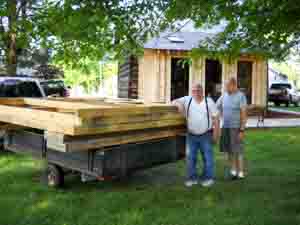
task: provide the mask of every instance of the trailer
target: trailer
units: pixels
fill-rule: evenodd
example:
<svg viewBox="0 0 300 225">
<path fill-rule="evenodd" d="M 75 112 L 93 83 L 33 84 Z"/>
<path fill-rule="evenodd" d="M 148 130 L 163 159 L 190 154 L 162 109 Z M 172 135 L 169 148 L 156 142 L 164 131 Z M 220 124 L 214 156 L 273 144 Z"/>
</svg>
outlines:
<svg viewBox="0 0 300 225">
<path fill-rule="evenodd" d="M 135 171 L 177 161 L 184 157 L 185 147 L 185 140 L 184 136 L 179 136 L 148 141 L 101 148 L 77 152 L 62 152 L 56 149 L 47 148 L 47 140 L 43 134 L 37 130 L 13 130 L 6 132 L 3 138 L 4 142 L 4 149 L 12 152 L 24 154 L 29 154 L 35 158 L 47 161 L 47 182 L 49 186 L 58 187 L 64 185 L 64 176 L 71 172 L 75 172 L 81 175 L 82 182 L 91 179 L 95 179 L 100 180 L 125 178 Z"/>
<path fill-rule="evenodd" d="M 15 100 L 0 99 L 0 128 L 4 133 L 2 138 L 4 149 L 12 152 L 31 155 L 35 158 L 45 160 L 47 164 L 47 182 L 49 186 L 58 187 L 64 185 L 64 177 L 72 172 L 80 174 L 82 182 L 94 179 L 101 180 L 126 178 L 135 171 L 177 161 L 185 156 L 185 148 L 184 123 L 173 107 L 160 105 L 150 108 L 123 103 L 121 107 L 115 103 L 111 104 L 96 100 L 73 100 L 64 101 L 60 100 L 14 99 Z"/>
</svg>

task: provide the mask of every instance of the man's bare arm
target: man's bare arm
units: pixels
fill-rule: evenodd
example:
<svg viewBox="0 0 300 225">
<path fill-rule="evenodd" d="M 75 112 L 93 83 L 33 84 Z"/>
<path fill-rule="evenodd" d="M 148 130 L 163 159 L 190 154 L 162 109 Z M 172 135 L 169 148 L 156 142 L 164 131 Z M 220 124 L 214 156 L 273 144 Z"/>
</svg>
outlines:
<svg viewBox="0 0 300 225">
<path fill-rule="evenodd" d="M 184 105 L 180 102 L 176 100 L 178 99 L 176 99 L 172 101 L 172 104 L 176 106 L 178 110 L 181 114 L 184 114 Z"/>
<path fill-rule="evenodd" d="M 243 130 L 246 128 L 247 120 L 247 110 L 245 106 L 244 108 L 242 108 L 240 112 L 240 116 L 241 120 L 240 129 Z"/>
<path fill-rule="evenodd" d="M 217 143 L 220 136 L 220 120 L 218 114 L 217 116 L 213 116 L 213 139 L 215 143 Z"/>
</svg>

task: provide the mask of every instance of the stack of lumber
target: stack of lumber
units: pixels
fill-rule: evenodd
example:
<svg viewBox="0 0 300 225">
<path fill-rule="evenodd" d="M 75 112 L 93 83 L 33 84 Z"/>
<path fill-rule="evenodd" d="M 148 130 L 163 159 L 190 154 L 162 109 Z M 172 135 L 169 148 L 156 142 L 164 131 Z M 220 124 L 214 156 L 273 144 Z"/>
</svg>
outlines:
<svg viewBox="0 0 300 225">
<path fill-rule="evenodd" d="M 185 131 L 185 120 L 177 111 L 176 106 L 161 104 L 143 104 L 139 101 L 114 99 L 52 98 L 45 99 L 23 98 L 4 98 L 0 100 L 0 121 L 6 124 L 39 129 L 45 131 L 48 147 L 57 150 L 66 152 L 71 151 L 79 151 L 99 148 L 129 143 L 133 143 L 175 136 Z"/>
</svg>

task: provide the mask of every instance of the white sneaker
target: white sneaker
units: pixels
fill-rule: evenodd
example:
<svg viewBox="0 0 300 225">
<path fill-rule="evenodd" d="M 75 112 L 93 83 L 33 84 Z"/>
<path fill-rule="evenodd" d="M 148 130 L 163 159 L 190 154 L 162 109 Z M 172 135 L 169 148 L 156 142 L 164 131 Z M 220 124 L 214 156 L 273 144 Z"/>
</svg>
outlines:
<svg viewBox="0 0 300 225">
<path fill-rule="evenodd" d="M 185 182 L 185 186 L 187 187 L 191 187 L 191 186 L 199 184 L 198 183 L 198 181 L 196 180 L 189 180 Z"/>
<path fill-rule="evenodd" d="M 235 170 L 230 170 L 230 175 L 233 177 L 237 176 L 237 171 Z"/>
<path fill-rule="evenodd" d="M 245 176 L 243 172 L 239 172 L 237 177 L 240 179 L 244 179 L 245 177 Z"/>
<path fill-rule="evenodd" d="M 201 181 L 201 186 L 205 187 L 209 187 L 213 185 L 215 183 L 213 179 L 208 179 L 210 180 L 206 180 L 202 182 Z"/>
</svg>

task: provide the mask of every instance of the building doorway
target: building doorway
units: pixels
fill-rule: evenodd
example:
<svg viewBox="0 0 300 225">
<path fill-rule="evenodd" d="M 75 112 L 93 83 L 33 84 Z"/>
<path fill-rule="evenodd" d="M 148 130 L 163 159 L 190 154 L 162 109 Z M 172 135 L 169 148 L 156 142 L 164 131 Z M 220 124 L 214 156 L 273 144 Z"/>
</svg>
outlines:
<svg viewBox="0 0 300 225">
<path fill-rule="evenodd" d="M 217 60 L 206 59 L 205 64 L 205 95 L 211 97 L 215 102 L 221 96 L 222 92 L 222 67 L 221 63 Z"/>
<path fill-rule="evenodd" d="M 237 76 L 238 86 L 241 91 L 245 94 L 247 99 L 247 103 L 250 104 L 252 103 L 252 62 L 246 61 L 239 61 L 238 64 L 238 69 Z"/>
<path fill-rule="evenodd" d="M 184 58 L 172 58 L 171 61 L 171 100 L 173 100 L 181 97 L 186 96 L 189 94 L 189 66 L 187 63 L 183 63 Z"/>
</svg>

